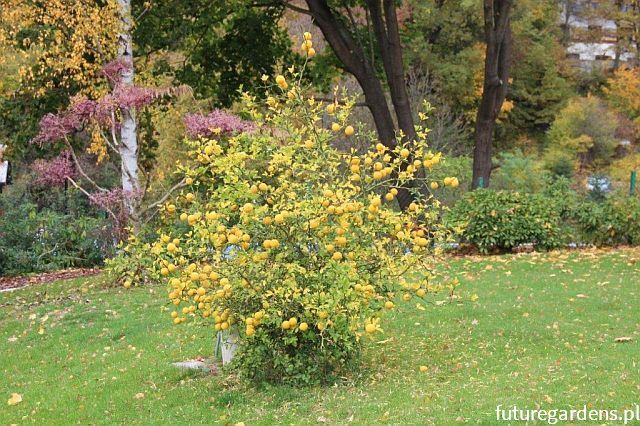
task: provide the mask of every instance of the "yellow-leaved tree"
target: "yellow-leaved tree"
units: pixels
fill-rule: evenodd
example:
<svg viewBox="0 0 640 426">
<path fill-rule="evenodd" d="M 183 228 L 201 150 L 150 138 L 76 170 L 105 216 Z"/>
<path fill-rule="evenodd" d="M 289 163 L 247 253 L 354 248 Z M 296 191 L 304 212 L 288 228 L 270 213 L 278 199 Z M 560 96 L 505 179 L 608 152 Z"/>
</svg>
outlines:
<svg viewBox="0 0 640 426">
<path fill-rule="evenodd" d="M 617 111 L 625 115 L 634 123 L 636 130 L 640 129 L 640 70 L 636 68 L 620 67 L 607 82 L 607 86 L 603 89 L 609 104 Z"/>
<path fill-rule="evenodd" d="M 93 96 L 103 95 L 108 90 L 100 73 L 104 65 L 115 58 L 117 49 L 117 35 L 121 27 L 118 15 L 118 3 L 112 0 L 103 3 L 87 0 L 48 0 L 42 3 L 38 3 L 15 0 L 0 0 L 0 8 L 2 15 L 2 23 L 0 27 L 0 43 L 10 46 L 20 57 L 21 67 L 19 71 L 22 91 L 27 91 L 39 96 L 54 88 L 77 89 L 85 94 Z"/>
</svg>

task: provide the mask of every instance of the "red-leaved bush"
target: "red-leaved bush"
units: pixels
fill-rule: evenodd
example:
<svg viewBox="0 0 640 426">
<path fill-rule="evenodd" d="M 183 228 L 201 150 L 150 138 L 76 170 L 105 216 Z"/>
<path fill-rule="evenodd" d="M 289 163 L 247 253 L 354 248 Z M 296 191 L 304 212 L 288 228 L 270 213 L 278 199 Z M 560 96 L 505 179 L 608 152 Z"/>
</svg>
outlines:
<svg viewBox="0 0 640 426">
<path fill-rule="evenodd" d="M 255 126 L 250 122 L 246 121 L 237 116 L 221 110 L 215 110 L 207 115 L 195 114 L 187 114 L 185 117 L 185 123 L 188 134 L 191 138 L 204 137 L 210 137 L 217 133 L 228 134 L 233 134 L 252 130 Z"/>
</svg>

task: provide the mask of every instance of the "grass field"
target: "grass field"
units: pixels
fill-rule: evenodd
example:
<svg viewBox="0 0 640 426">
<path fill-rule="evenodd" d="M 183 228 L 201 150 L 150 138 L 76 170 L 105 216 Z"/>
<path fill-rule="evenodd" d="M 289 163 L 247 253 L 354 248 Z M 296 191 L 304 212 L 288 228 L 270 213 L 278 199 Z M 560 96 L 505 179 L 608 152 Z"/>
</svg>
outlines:
<svg viewBox="0 0 640 426">
<path fill-rule="evenodd" d="M 496 404 L 526 408 L 581 408 L 585 404 L 601 409 L 625 409 L 640 401 L 640 250 L 627 249 L 607 252 L 557 253 L 445 260 L 441 273 L 461 280 L 460 298 L 454 303 L 427 305 L 425 311 L 404 307 L 388 316 L 382 343 L 367 342 L 361 370 L 342 385 L 328 388 L 254 387 L 238 382 L 234 377 L 177 370 L 170 362 L 213 353 L 213 331 L 196 325 L 172 326 L 168 313 L 164 288 L 109 289 L 99 277 L 49 284 L 0 294 L 0 397 L 0 424 L 246 424 L 450 424 L 460 422 L 494 424 Z M 22 394 L 23 402 L 10 406 L 6 402 L 13 392 Z M 631 337 L 628 343 L 615 343 L 618 337 Z M 429 372 L 420 373 L 419 365 L 429 365 Z M 470 294 L 480 297 L 474 303 Z"/>
</svg>

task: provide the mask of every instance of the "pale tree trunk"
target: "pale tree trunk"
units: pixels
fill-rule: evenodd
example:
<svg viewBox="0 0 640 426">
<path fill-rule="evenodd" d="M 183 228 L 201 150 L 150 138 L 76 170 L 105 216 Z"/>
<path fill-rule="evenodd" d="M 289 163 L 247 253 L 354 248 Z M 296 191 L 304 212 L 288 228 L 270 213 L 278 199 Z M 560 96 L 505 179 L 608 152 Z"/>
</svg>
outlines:
<svg viewBox="0 0 640 426">
<path fill-rule="evenodd" d="M 138 149 L 136 117 L 134 109 L 122 109 L 122 116 L 119 151 L 121 158 L 121 170 L 122 188 L 125 202 L 125 206 L 135 228 L 138 219 L 137 214 L 137 201 L 140 196 L 140 185 L 138 169 Z M 133 22 L 131 12 L 131 0 L 118 0 L 118 10 L 121 22 L 121 31 L 118 37 L 118 60 L 128 65 L 120 74 L 118 85 L 122 87 L 134 85 L 134 79 L 133 47 L 132 36 Z"/>
</svg>

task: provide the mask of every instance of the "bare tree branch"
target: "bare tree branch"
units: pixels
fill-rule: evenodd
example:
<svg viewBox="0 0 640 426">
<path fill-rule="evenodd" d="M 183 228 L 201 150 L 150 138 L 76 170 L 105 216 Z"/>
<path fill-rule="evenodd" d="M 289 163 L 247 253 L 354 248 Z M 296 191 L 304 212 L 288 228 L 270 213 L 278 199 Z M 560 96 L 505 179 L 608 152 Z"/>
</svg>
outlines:
<svg viewBox="0 0 640 426">
<path fill-rule="evenodd" d="M 159 199 L 155 202 L 148 205 L 145 209 L 140 212 L 140 216 L 142 216 L 152 209 L 156 209 L 170 197 L 172 193 L 181 188 L 187 185 L 184 179 L 183 179 L 171 188 Z"/>
<path fill-rule="evenodd" d="M 82 167 L 79 161 L 73 148 L 66 137 L 64 141 L 70 152 L 73 160 L 81 176 L 94 186 L 97 189 L 102 192 L 108 192 L 108 190 L 100 186 L 92 179 L 88 176 Z"/>
<path fill-rule="evenodd" d="M 292 4 L 288 1 L 284 1 L 283 5 L 287 8 L 294 11 L 299 13 L 304 14 L 311 16 L 313 16 L 311 12 L 307 9 L 301 8 Z M 265 5 L 260 5 L 263 6 Z"/>
<path fill-rule="evenodd" d="M 87 191 L 78 184 L 75 180 L 70 177 L 67 177 L 67 181 L 68 179 L 72 184 L 75 187 L 86 195 L 90 200 L 95 200 L 94 196 Z M 103 208 L 117 223 L 119 220 L 112 210 L 110 209 L 106 206 L 101 206 L 99 207 Z"/>
</svg>

